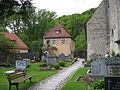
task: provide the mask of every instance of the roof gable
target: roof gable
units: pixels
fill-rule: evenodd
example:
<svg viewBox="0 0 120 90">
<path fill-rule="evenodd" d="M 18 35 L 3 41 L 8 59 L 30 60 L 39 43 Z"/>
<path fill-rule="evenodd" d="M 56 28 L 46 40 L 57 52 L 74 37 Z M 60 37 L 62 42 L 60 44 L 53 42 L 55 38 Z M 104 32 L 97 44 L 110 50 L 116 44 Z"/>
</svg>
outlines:
<svg viewBox="0 0 120 90">
<path fill-rule="evenodd" d="M 56 26 L 48 32 L 43 38 L 72 38 L 65 30 L 62 26 L 61 24 L 56 24 L 58 25 L 54 25 Z"/>
<path fill-rule="evenodd" d="M 16 41 L 15 42 L 17 45 L 17 49 L 28 50 L 29 49 L 27 45 L 14 33 L 12 33 L 4 32 L 5 37 L 6 37 L 12 41 Z"/>
</svg>

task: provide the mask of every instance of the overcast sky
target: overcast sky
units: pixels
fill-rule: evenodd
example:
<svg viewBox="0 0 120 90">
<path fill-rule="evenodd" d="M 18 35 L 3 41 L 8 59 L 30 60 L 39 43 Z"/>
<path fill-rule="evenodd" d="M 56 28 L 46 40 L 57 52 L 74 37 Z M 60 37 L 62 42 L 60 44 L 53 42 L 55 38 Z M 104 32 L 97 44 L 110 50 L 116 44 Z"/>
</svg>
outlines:
<svg viewBox="0 0 120 90">
<path fill-rule="evenodd" d="M 48 9 L 46 10 L 57 12 L 58 17 L 59 16 L 66 15 L 70 15 L 76 13 L 81 13 L 91 8 L 93 8 L 98 7 L 98 6 L 102 0 L 33 0 L 34 6 L 35 6 L 40 9 Z"/>
</svg>

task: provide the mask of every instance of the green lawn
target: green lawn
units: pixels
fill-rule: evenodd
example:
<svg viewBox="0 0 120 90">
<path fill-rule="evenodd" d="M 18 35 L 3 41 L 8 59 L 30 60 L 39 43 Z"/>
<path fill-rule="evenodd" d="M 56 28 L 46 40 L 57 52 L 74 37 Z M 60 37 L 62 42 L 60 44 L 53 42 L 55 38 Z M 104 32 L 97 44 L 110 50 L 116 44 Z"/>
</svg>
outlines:
<svg viewBox="0 0 120 90">
<path fill-rule="evenodd" d="M 19 85 L 19 90 L 26 90 L 31 86 L 44 79 L 58 72 L 59 71 L 40 71 L 39 68 L 39 64 L 41 63 L 32 63 L 31 68 L 28 69 L 28 73 L 33 76 L 32 81 L 32 83 L 29 82 L 29 80 L 24 83 L 24 82 Z M 10 70 L 14 69 L 12 68 L 3 68 L 5 69 L 0 69 L 0 90 L 8 90 L 9 86 L 9 85 L 8 81 L 4 72 Z M 12 86 L 11 90 L 16 90 L 16 86 Z"/>
<path fill-rule="evenodd" d="M 80 68 L 73 76 L 70 81 L 68 81 L 66 85 L 61 89 L 64 90 L 87 90 L 87 83 L 84 81 L 83 80 L 77 81 L 75 80 L 79 77 L 77 76 L 85 76 L 87 71 L 89 68 Z"/>
</svg>

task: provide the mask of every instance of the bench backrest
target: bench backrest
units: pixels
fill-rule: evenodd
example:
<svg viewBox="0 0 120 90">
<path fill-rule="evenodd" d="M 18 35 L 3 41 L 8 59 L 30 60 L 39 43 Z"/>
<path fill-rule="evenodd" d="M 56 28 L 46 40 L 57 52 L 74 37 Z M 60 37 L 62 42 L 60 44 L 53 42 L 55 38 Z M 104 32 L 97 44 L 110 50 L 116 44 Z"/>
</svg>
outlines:
<svg viewBox="0 0 120 90">
<path fill-rule="evenodd" d="M 7 77 L 9 81 L 10 81 L 17 78 L 21 77 L 25 77 L 25 74 L 27 73 L 23 72 L 19 72 L 17 73 L 8 75 Z"/>
</svg>

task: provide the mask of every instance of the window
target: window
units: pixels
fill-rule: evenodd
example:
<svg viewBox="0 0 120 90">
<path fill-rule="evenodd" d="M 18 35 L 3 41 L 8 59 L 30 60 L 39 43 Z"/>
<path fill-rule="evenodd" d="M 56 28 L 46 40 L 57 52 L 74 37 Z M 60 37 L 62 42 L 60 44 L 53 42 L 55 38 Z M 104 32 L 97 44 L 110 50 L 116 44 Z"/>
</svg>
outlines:
<svg viewBox="0 0 120 90">
<path fill-rule="evenodd" d="M 60 30 L 56 30 L 55 32 L 56 34 L 60 34 Z"/>
<path fill-rule="evenodd" d="M 56 43 L 56 40 L 53 39 L 52 41 L 52 45 Z"/>
<path fill-rule="evenodd" d="M 61 39 L 61 44 L 65 44 L 65 39 Z"/>
<path fill-rule="evenodd" d="M 112 27 L 111 37 L 112 36 L 113 38 L 114 34 L 113 28 Z"/>
</svg>

